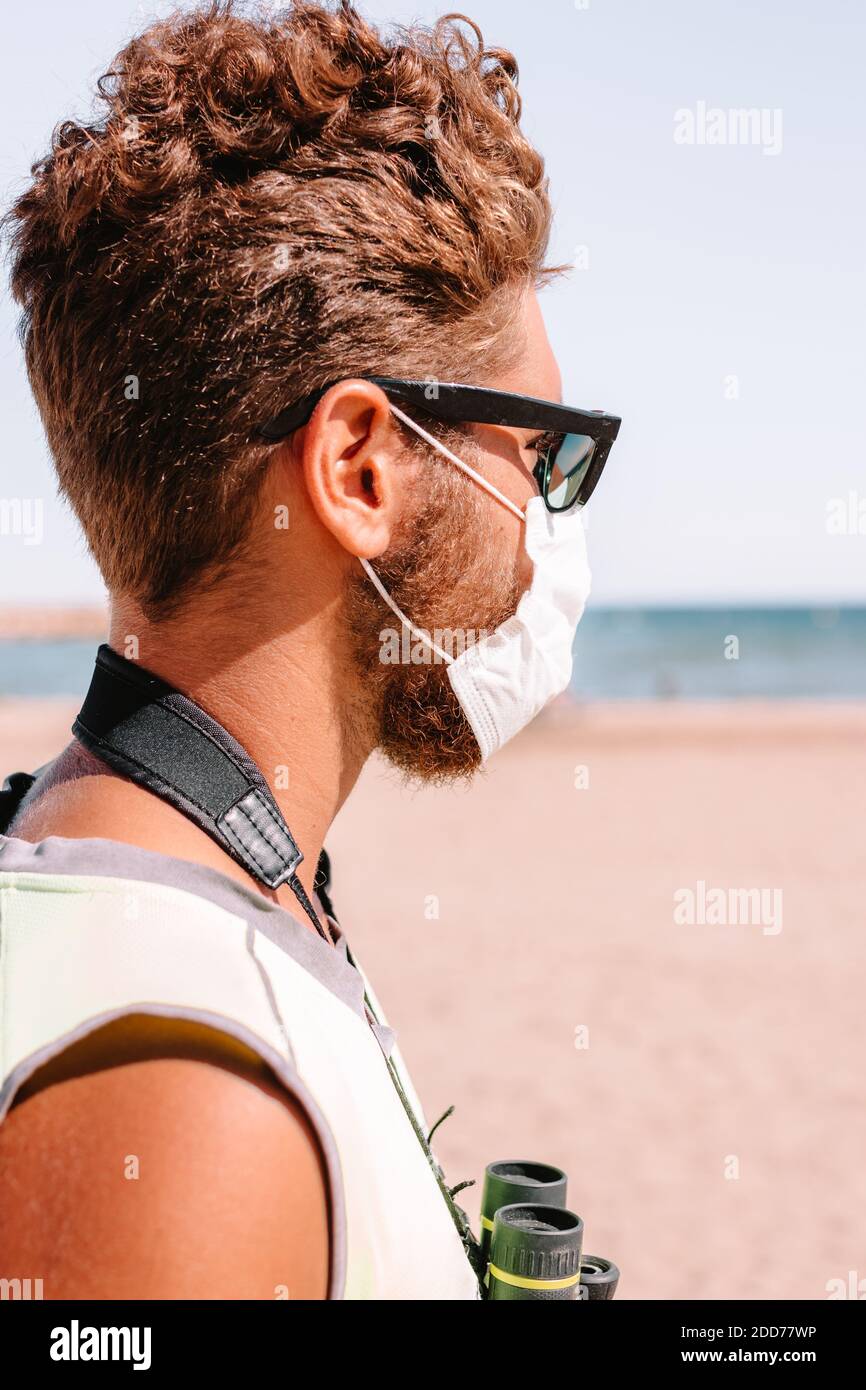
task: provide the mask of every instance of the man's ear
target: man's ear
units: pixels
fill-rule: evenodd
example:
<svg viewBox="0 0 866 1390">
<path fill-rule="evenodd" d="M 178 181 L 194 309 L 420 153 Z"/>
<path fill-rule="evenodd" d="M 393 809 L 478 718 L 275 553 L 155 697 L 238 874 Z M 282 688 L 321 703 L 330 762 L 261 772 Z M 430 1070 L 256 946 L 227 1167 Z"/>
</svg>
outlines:
<svg viewBox="0 0 866 1390">
<path fill-rule="evenodd" d="M 388 550 L 405 507 L 418 465 L 408 459 L 383 389 L 361 378 L 338 382 L 323 395 L 307 425 L 297 431 L 292 441 L 293 465 L 302 471 L 311 505 L 322 523 L 350 555 L 370 559 Z"/>
</svg>

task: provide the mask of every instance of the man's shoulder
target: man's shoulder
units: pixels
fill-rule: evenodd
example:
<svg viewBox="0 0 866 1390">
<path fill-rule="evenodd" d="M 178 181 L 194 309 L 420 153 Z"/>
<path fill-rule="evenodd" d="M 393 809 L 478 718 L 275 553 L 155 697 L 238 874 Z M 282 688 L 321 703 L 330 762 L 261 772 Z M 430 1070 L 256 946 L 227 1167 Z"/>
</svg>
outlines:
<svg viewBox="0 0 866 1390">
<path fill-rule="evenodd" d="M 0 1164 L 4 1171 L 2 1204 L 7 1263 L 41 1271 L 46 1297 L 275 1298 L 284 1284 L 293 1298 L 327 1296 L 329 1199 L 325 1164 L 317 1137 L 303 1106 L 281 1087 L 259 1055 L 219 1029 L 186 1020 L 133 1016 L 116 1020 L 67 1047 L 27 1080 L 0 1129 Z"/>
</svg>

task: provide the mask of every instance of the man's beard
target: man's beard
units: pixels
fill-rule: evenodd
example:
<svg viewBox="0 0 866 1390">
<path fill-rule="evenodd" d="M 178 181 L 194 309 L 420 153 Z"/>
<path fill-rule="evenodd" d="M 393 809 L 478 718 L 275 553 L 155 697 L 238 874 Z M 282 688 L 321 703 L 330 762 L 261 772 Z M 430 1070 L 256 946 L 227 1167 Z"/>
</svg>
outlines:
<svg viewBox="0 0 866 1390">
<path fill-rule="evenodd" d="M 514 614 L 521 593 L 516 562 L 504 560 L 492 526 L 490 509 L 498 504 L 454 467 L 432 456 L 423 471 L 424 482 L 414 513 L 391 549 L 369 562 L 390 597 L 416 627 L 435 640 L 438 632 L 453 632 L 457 640 L 447 654 L 459 657 L 462 641 L 480 640 Z M 364 712 L 372 738 L 389 762 L 410 776 L 426 782 L 444 782 L 474 774 L 482 763 L 480 748 L 447 676 L 447 664 L 409 632 L 383 600 L 359 565 L 347 594 L 348 617 Z"/>
</svg>

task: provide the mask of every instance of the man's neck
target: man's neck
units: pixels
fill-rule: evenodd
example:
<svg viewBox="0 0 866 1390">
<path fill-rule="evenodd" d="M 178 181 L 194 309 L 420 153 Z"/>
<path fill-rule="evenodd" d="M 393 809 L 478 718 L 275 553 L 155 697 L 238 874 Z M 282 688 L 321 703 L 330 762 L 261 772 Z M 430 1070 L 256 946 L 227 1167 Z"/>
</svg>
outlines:
<svg viewBox="0 0 866 1390">
<path fill-rule="evenodd" d="M 313 893 L 315 869 L 329 827 L 357 779 L 371 749 L 360 742 L 361 727 L 346 718 L 346 696 L 353 679 L 329 649 L 330 615 L 315 615 L 254 645 L 242 636 L 237 618 L 227 627 L 221 602 L 217 620 L 203 628 L 208 612 L 155 631 L 142 626 L 140 614 L 115 601 L 111 614 L 110 646 L 126 657 L 129 633 L 143 632 L 137 648 L 140 663 L 190 698 L 232 734 L 259 767 L 304 857 L 298 876 L 309 894 Z M 297 906 L 290 888 L 279 889 L 280 898 Z"/>
<path fill-rule="evenodd" d="M 139 614 L 116 604 L 112 610 L 109 643 L 120 656 L 131 658 L 197 703 L 238 741 L 261 770 L 304 858 L 297 875 L 313 902 L 315 870 L 328 828 L 351 790 L 371 749 L 360 738 L 367 721 L 340 704 L 352 680 L 328 656 L 323 634 L 300 628 L 274 635 L 263 645 L 251 646 L 197 622 L 192 632 L 188 622 L 158 631 L 148 628 Z M 168 803 L 110 770 L 78 746 L 64 754 L 43 793 L 25 810 L 13 833 L 32 840 L 55 834 L 73 838 L 96 836 L 115 839 L 210 866 L 271 896 L 309 926 L 288 884 L 273 892 L 262 887 L 207 834 Z"/>
</svg>

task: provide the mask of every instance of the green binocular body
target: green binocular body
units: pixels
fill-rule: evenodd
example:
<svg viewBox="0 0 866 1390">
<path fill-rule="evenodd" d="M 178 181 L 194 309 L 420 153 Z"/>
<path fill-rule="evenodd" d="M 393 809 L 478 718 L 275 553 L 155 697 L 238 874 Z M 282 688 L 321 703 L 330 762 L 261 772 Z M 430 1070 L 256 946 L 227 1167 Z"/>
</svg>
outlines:
<svg viewBox="0 0 866 1390">
<path fill-rule="evenodd" d="M 528 1161 L 498 1161 L 487 1166 L 482 1197 L 480 1246 L 483 1259 L 485 1293 L 488 1300 L 551 1300 L 596 1301 L 613 1299 L 620 1273 L 614 1263 L 601 1257 L 583 1255 L 583 1219 L 566 1208 L 567 1174 L 551 1165 Z"/>
</svg>

